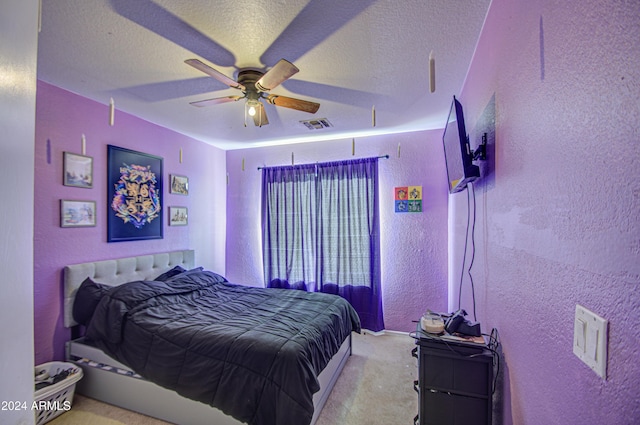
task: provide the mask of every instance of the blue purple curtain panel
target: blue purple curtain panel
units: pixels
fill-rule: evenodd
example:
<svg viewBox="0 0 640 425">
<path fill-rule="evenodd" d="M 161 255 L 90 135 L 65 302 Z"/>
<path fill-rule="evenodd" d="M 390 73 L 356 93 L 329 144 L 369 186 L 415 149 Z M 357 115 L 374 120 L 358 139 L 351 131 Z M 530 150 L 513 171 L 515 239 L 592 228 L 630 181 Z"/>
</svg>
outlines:
<svg viewBox="0 0 640 425">
<path fill-rule="evenodd" d="M 317 164 L 263 168 L 262 183 L 262 214 L 264 277 L 266 286 L 332 293 L 347 299 L 359 314 L 363 328 L 378 331 L 384 329 L 381 292 L 379 211 L 378 190 L 378 157 Z"/>
</svg>

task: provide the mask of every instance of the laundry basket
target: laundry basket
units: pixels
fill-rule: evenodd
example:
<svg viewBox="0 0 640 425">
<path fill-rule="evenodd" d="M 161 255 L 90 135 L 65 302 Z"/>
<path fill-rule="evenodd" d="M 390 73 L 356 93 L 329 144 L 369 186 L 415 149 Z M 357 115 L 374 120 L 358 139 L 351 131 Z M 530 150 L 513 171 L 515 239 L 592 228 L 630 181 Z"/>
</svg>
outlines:
<svg viewBox="0 0 640 425">
<path fill-rule="evenodd" d="M 49 376 L 54 382 L 35 391 L 34 396 L 34 411 L 36 419 L 36 425 L 41 425 L 46 423 L 63 413 L 71 409 L 76 383 L 82 378 L 83 374 L 82 369 L 72 363 L 60 362 L 51 362 L 36 366 L 35 370 L 36 384 L 47 380 L 40 379 Z"/>
</svg>

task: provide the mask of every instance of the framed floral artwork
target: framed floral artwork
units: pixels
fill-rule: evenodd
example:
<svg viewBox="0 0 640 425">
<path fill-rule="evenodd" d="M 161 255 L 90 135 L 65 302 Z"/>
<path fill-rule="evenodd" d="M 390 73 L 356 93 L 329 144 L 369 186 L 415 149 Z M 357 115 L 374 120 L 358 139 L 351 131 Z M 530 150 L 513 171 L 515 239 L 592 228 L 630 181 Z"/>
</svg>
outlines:
<svg viewBox="0 0 640 425">
<path fill-rule="evenodd" d="M 107 225 L 108 233 L 107 242 L 113 242 L 152 239 L 163 239 L 163 212 L 161 199 L 162 195 L 163 158 L 156 156 L 111 145 L 108 145 L 108 175 L 107 179 L 108 189 Z"/>
</svg>

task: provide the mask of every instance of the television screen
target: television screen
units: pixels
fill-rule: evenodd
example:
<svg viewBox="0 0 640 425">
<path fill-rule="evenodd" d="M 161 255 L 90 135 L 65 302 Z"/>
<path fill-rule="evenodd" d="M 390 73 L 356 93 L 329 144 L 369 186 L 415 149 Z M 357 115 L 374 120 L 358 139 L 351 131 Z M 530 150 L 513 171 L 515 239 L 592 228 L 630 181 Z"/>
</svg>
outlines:
<svg viewBox="0 0 640 425">
<path fill-rule="evenodd" d="M 467 184 L 477 179 L 480 175 L 478 166 L 473 165 L 472 160 L 472 155 L 466 132 L 462 106 L 454 95 L 443 136 L 443 141 L 449 188 L 449 193 L 456 193 L 466 188 Z"/>
</svg>

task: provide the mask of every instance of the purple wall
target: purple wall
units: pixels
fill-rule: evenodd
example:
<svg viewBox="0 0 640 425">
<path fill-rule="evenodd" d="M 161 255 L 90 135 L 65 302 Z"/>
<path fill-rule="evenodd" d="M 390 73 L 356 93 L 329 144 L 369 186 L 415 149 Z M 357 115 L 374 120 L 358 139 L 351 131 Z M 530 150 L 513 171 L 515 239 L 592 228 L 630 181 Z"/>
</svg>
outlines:
<svg viewBox="0 0 640 425">
<path fill-rule="evenodd" d="M 446 310 L 447 216 L 447 187 L 441 140 L 442 130 L 356 139 L 356 157 L 367 157 L 389 154 L 391 159 L 381 159 L 379 163 L 383 303 L 386 329 L 411 332 L 415 327 L 411 320 L 416 320 L 429 308 L 436 310 Z M 261 189 L 261 174 L 256 167 L 291 164 L 292 153 L 297 164 L 347 159 L 352 157 L 352 140 L 339 140 L 227 151 L 227 171 L 229 176 L 227 230 L 227 276 L 231 281 L 259 286 L 263 285 L 260 209 Z M 394 213 L 394 186 L 423 185 L 423 213 Z M 401 147 L 399 159 L 397 155 L 399 143 Z"/>
<path fill-rule="evenodd" d="M 108 106 L 73 94 L 39 81 L 36 101 L 34 255 L 35 364 L 64 359 L 64 342 L 69 339 L 69 331 L 62 326 L 62 268 L 68 264 L 183 249 L 196 249 L 196 263 L 224 274 L 224 228 L 226 217 L 225 198 L 224 151 L 116 110 L 114 127 L 108 126 Z M 189 208 L 189 224 L 185 227 L 169 227 L 164 215 L 164 238 L 160 240 L 107 243 L 106 238 L 106 165 L 107 143 L 163 157 L 165 186 L 162 202 L 166 212 L 168 206 L 185 206 Z M 62 169 L 63 151 L 81 153 L 81 134 L 86 135 L 86 154 L 94 159 L 94 184 L 92 189 L 63 186 Z M 97 202 L 97 226 L 90 228 L 60 228 L 60 199 L 81 200 L 93 200 Z M 168 174 L 189 176 L 190 196 L 182 196 L 168 193 Z M 51 147 L 49 163 L 47 152 L 47 140 Z M 183 162 L 179 163 L 181 147 L 183 152 Z"/>
<path fill-rule="evenodd" d="M 640 177 L 640 8 L 637 1 L 527 1 L 493 0 L 461 97 L 471 135 L 487 107 L 495 99 L 495 125 L 493 175 L 477 189 L 476 258 L 474 269 L 478 317 L 486 331 L 496 326 L 501 336 L 506 363 L 503 424 L 640 424 L 640 404 L 637 391 L 640 378 L 640 327 L 637 320 L 640 303 L 640 194 L 637 181 Z M 602 380 L 572 353 L 574 311 L 578 303 L 609 320 L 608 379 Z M 451 197 L 453 262 L 459 265 L 466 220 L 466 192 Z M 463 307 L 471 308 L 467 296 Z"/>
</svg>

